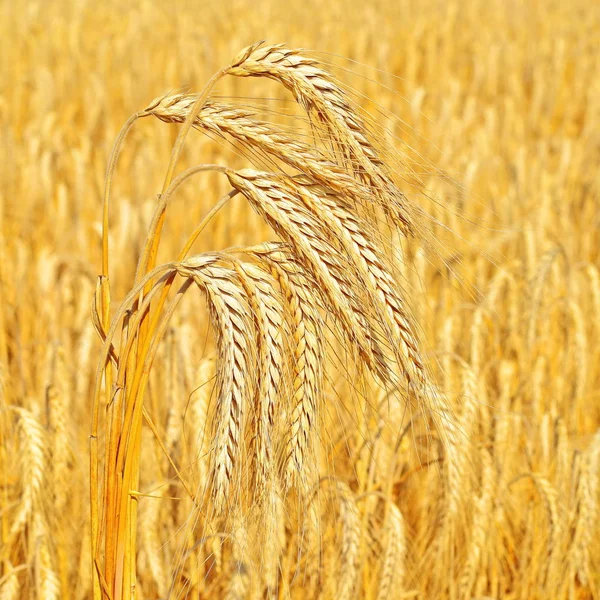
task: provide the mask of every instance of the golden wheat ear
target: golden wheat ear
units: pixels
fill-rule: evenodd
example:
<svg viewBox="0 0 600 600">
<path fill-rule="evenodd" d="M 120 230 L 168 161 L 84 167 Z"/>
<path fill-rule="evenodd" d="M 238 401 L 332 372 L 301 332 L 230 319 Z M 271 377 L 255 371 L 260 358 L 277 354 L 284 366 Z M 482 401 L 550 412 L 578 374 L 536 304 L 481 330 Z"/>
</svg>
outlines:
<svg viewBox="0 0 600 600">
<path fill-rule="evenodd" d="M 253 410 L 250 434 L 251 438 L 250 451 L 254 479 L 254 497 L 261 498 L 266 491 L 267 485 L 273 477 L 275 437 L 274 422 L 276 407 L 283 390 L 289 385 L 286 370 L 284 336 L 284 314 L 283 303 L 274 278 L 263 267 L 228 256 L 250 300 L 255 322 L 257 358 L 257 380 L 253 402 Z"/>
<path fill-rule="evenodd" d="M 241 77 L 265 77 L 279 82 L 293 94 L 297 102 L 311 115 L 316 116 L 319 123 L 325 124 L 328 134 L 338 147 L 337 157 L 346 157 L 343 164 L 357 180 L 362 182 L 370 188 L 374 200 L 389 218 L 407 234 L 412 234 L 414 230 L 409 206 L 404 195 L 396 186 L 387 172 L 384 164 L 370 140 L 367 130 L 360 116 L 352 107 L 348 98 L 333 76 L 321 67 L 318 61 L 301 49 L 289 49 L 282 44 L 272 45 L 254 44 L 243 54 L 246 58 L 228 70 L 229 74 Z"/>
<path fill-rule="evenodd" d="M 295 260 L 288 247 L 282 244 L 269 243 L 246 249 L 246 253 L 268 268 L 280 286 L 285 299 L 285 311 L 290 327 L 292 342 L 292 389 L 291 400 L 284 396 L 282 402 L 292 402 L 288 410 L 290 427 L 286 428 L 283 449 L 282 471 L 281 476 L 286 486 L 298 482 L 305 486 L 307 482 L 305 464 L 307 457 L 313 456 L 314 432 L 318 422 L 319 405 L 323 383 L 323 366 L 325 359 L 325 326 L 321 317 L 314 293 L 304 270 Z"/>
<path fill-rule="evenodd" d="M 220 514 L 225 507 L 234 478 L 240 474 L 240 461 L 242 454 L 242 438 L 247 410 L 251 400 L 257 366 L 256 362 L 254 322 L 248 296 L 236 270 L 214 262 L 214 256 L 195 257 L 184 262 L 180 268 L 180 273 L 193 278 L 200 289 L 206 293 L 209 303 L 211 317 L 216 329 L 219 362 L 217 374 L 217 414 L 215 419 L 214 440 L 211 467 L 213 482 L 212 494 L 216 512 Z"/>
</svg>

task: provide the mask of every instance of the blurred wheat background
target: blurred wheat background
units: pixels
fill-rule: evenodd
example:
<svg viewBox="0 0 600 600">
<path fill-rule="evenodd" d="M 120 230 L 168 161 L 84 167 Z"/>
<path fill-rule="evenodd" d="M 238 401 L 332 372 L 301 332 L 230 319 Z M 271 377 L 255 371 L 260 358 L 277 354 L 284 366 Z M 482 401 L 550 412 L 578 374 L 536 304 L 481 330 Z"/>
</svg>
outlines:
<svg viewBox="0 0 600 600">
<path fill-rule="evenodd" d="M 320 455 L 313 465 L 321 482 L 315 503 L 276 496 L 271 530 L 247 507 L 232 510 L 220 529 L 207 531 L 172 462 L 196 490 L 206 482 L 207 422 L 215 364 L 207 308 L 196 299 L 181 303 L 158 352 L 145 400 L 156 431 L 144 427 L 138 501 L 137 598 L 586 599 L 600 597 L 599 495 L 600 491 L 600 174 L 600 5 L 586 1 L 518 0 L 327 2 L 116 2 L 4 0 L 0 6 L 0 600 L 92 598 L 88 480 L 91 401 L 100 343 L 89 314 L 101 261 L 102 198 L 106 166 L 114 139 L 128 117 L 168 91 L 196 91 L 242 49 L 259 39 L 312 49 L 380 127 L 380 140 L 404 176 L 409 200 L 424 211 L 422 232 L 410 240 L 395 238 L 406 299 L 420 328 L 429 367 L 452 406 L 460 431 L 461 480 L 448 483 L 443 444 L 415 409 L 393 401 L 379 389 L 350 384 L 343 358 L 326 363 L 325 411 L 315 425 Z M 112 298 L 115 308 L 129 290 L 179 126 L 145 118 L 135 126 L 124 145 L 115 177 L 110 226 Z M 213 172 L 181 187 L 170 209 L 157 264 L 175 257 L 196 225 L 228 188 Z M 197 252 L 272 240 L 273 234 L 243 201 L 235 198 L 216 216 L 193 249 Z M 290 128 L 297 119 L 284 90 L 257 81 L 228 78 L 219 83 L 216 95 Z M 181 168 L 203 162 L 249 167 L 246 155 L 224 141 L 192 130 L 186 142 Z M 451 515 L 442 490 L 455 485 Z"/>
</svg>

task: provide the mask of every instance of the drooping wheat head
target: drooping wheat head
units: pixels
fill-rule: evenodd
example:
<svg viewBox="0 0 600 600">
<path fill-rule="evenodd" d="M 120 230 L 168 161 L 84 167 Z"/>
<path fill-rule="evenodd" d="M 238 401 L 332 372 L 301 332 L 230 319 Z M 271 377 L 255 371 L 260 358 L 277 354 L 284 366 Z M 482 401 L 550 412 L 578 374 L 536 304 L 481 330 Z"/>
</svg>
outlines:
<svg viewBox="0 0 600 600">
<path fill-rule="evenodd" d="M 379 229 L 381 221 L 409 236 L 415 232 L 413 211 L 377 152 L 362 119 L 332 76 L 301 51 L 258 43 L 244 50 L 231 64 L 215 75 L 200 95 L 163 95 L 131 118 L 121 132 L 110 161 L 105 194 L 103 268 L 96 297 L 94 322 L 104 344 L 97 374 L 92 442 L 92 540 L 96 597 L 120 599 L 135 585 L 136 511 L 135 492 L 139 478 L 143 420 L 158 435 L 143 401 L 149 373 L 176 307 L 191 289 L 200 289 L 207 303 L 215 335 L 217 365 L 212 410 L 201 407 L 203 433 L 209 438 L 200 445 L 209 453 L 204 493 L 189 491 L 201 511 L 194 520 L 208 531 L 215 522 L 226 522 L 233 531 L 233 551 L 248 536 L 247 510 L 259 510 L 266 528 L 276 531 L 283 507 L 294 497 L 304 504 L 317 484 L 317 434 L 321 416 L 327 408 L 324 392 L 324 367 L 330 344 L 342 348 L 347 360 L 389 390 L 424 409 L 426 420 L 445 444 L 451 508 L 457 501 L 461 463 L 456 461 L 457 429 L 445 398 L 430 381 L 414 323 Z M 137 119 L 149 116 L 182 125 L 141 256 L 133 288 L 110 321 L 108 214 L 112 176 L 123 140 Z M 255 117 L 251 112 L 214 101 L 210 96 L 217 81 L 224 76 L 270 78 L 287 88 L 311 121 L 323 129 L 330 149 L 313 145 Z M 156 258 L 169 203 L 183 181 L 210 171 L 223 175 L 233 188 L 200 223 L 175 261 L 156 268 Z M 225 249 L 188 257 L 191 247 L 211 218 L 235 195 L 242 196 L 279 239 L 259 246 Z M 252 156 L 268 158 L 274 170 L 199 164 L 174 179 L 175 169 L 186 136 L 192 127 L 237 142 Z M 353 598 L 357 584 L 361 543 L 359 507 L 348 484 L 339 480 L 333 487 L 342 525 L 336 581 L 344 581 L 339 597 Z M 391 561 L 402 554 L 404 541 L 402 517 L 394 506 L 386 512 L 381 593 L 392 584 Z M 247 567 L 235 559 L 228 594 L 254 583 L 245 574 Z M 99 409 L 103 387 L 107 411 L 103 459 L 99 456 Z M 264 559 L 268 590 L 277 587 L 277 561 L 283 560 L 279 546 L 275 561 Z M 168 456 L 174 444 L 158 442 Z M 98 475 L 104 469 L 102 492 Z M 178 477 L 184 477 L 168 457 Z M 170 293 L 177 279 L 177 293 Z"/>
</svg>

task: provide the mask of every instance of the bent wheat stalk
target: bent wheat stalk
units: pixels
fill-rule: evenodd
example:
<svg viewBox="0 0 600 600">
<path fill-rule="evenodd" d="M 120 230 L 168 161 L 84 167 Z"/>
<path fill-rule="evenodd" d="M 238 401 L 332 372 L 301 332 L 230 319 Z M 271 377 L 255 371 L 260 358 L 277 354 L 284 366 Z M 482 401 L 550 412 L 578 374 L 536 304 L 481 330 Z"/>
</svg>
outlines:
<svg viewBox="0 0 600 600">
<path fill-rule="evenodd" d="M 344 352 L 388 388 L 405 389 L 428 409 L 442 439 L 452 416 L 441 395 L 432 393 L 416 330 L 382 243 L 377 212 L 408 235 L 416 231 L 408 201 L 395 185 L 369 138 L 367 128 L 334 78 L 303 52 L 259 43 L 244 50 L 232 63 L 217 73 L 199 95 L 171 95 L 158 98 L 128 121 L 118 139 L 109 164 L 104 205 L 102 270 L 94 311 L 94 324 L 103 342 L 95 385 L 91 442 L 92 550 L 95 600 L 135 598 L 137 497 L 140 472 L 142 416 L 149 416 L 143 402 L 152 366 L 169 322 L 183 296 L 198 288 L 206 298 L 216 338 L 216 404 L 211 424 L 200 424 L 212 437 L 201 445 L 208 451 L 208 493 L 200 499 L 205 526 L 227 523 L 227 513 L 243 519 L 245 507 L 259 501 L 266 519 L 279 492 L 283 506 L 293 486 L 306 502 L 315 468 L 309 463 L 316 446 L 319 416 L 324 406 L 324 366 L 331 331 Z M 110 322 L 108 203 L 120 148 L 136 120 L 151 116 L 168 123 L 182 123 L 130 292 Z M 271 78 L 291 91 L 299 105 L 324 128 L 333 150 L 318 149 L 245 111 L 213 101 L 211 95 L 215 82 L 226 76 Z M 183 181 L 211 170 L 227 178 L 233 189 L 214 206 L 173 262 L 156 267 L 156 258 L 169 205 Z M 233 248 L 187 257 L 192 245 L 213 216 L 237 193 L 242 196 L 280 239 L 252 248 Z M 241 143 L 250 156 L 269 157 L 294 171 L 263 172 L 258 164 L 239 170 L 217 165 L 197 165 L 174 178 L 179 156 L 191 127 Z M 356 586 L 360 539 L 358 513 L 351 488 L 340 481 L 340 513 L 343 523 L 340 597 L 352 597 Z M 389 572 L 392 559 L 402 553 L 402 522 L 392 508 L 383 570 Z M 106 408 L 103 455 L 99 446 L 102 397 Z M 269 588 L 276 586 L 276 570 L 270 562 Z"/>
</svg>

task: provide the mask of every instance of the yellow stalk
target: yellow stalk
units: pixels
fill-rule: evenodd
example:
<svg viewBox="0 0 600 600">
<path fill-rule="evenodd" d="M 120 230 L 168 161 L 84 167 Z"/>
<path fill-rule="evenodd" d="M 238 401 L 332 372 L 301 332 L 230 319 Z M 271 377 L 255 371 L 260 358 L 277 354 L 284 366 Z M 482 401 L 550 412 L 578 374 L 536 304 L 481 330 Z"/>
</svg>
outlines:
<svg viewBox="0 0 600 600">
<path fill-rule="evenodd" d="M 136 491 L 139 454 L 140 448 L 135 445 L 140 439 L 143 399 L 151 367 L 160 343 L 173 312 L 192 282 L 189 278 L 182 285 L 162 316 L 161 322 L 153 326 L 154 335 L 146 337 L 136 368 L 131 394 L 132 401 L 126 407 L 131 418 L 126 418 L 123 430 L 124 446 L 120 446 L 117 458 L 117 471 L 123 473 L 119 504 L 121 515 L 126 515 L 126 519 L 119 519 L 116 540 L 116 563 L 114 600 L 123 599 L 123 588 L 134 584 L 135 578 L 135 567 L 130 561 L 135 548 L 130 545 L 136 541 L 131 536 L 135 534 L 135 524 L 136 508 L 130 504 L 137 501 L 129 495 L 131 490 Z M 129 429 L 130 435 L 126 437 Z"/>
</svg>

